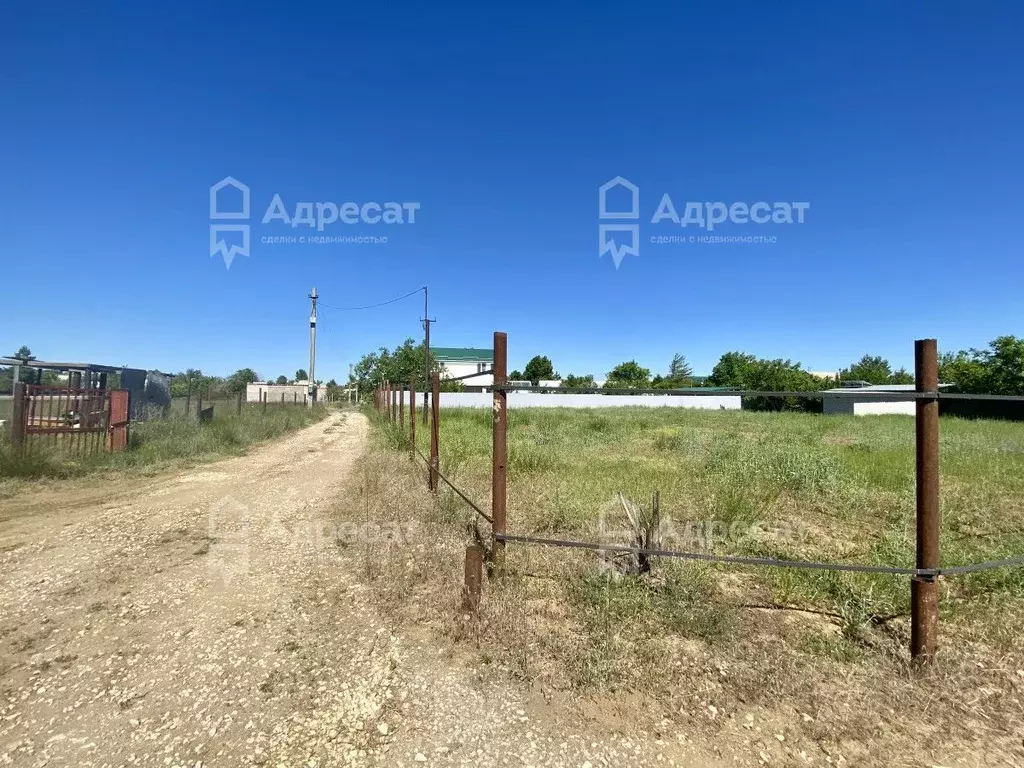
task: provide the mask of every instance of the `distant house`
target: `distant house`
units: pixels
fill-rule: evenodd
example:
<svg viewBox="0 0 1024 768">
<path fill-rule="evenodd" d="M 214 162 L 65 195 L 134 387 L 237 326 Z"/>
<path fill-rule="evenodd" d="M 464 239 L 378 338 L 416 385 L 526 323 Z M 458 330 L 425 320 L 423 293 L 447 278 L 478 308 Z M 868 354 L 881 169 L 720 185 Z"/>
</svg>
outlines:
<svg viewBox="0 0 1024 768">
<path fill-rule="evenodd" d="M 843 414 L 866 415 L 893 414 L 916 415 L 916 399 L 901 400 L 896 397 L 899 393 L 915 391 L 915 384 L 905 384 L 871 385 L 864 382 L 850 381 L 841 387 L 825 390 L 823 394 L 823 414 Z M 880 398 L 877 393 L 893 393 L 893 398 Z M 863 397 L 858 397 L 858 393 L 865 393 Z"/>
<path fill-rule="evenodd" d="M 489 372 L 493 367 L 494 356 L 493 349 L 432 347 L 430 351 L 431 359 L 437 361 L 441 367 L 441 379 L 452 379 L 469 376 L 462 382 L 467 391 L 483 391 L 484 387 L 490 386 L 493 382 L 493 377 Z"/>
<path fill-rule="evenodd" d="M 246 385 L 246 402 L 260 402 L 265 396 L 269 404 L 290 404 L 306 402 L 309 391 L 309 380 L 298 380 L 293 383 L 281 385 L 271 382 L 255 382 Z M 324 383 L 317 386 L 317 402 L 327 402 L 327 387 Z"/>
</svg>

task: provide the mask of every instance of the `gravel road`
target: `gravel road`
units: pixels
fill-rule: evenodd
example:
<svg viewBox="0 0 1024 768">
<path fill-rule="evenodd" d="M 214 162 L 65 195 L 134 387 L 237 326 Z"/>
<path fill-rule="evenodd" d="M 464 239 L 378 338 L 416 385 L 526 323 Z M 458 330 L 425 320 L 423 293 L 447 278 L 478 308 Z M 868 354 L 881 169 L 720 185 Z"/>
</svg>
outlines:
<svg viewBox="0 0 1024 768">
<path fill-rule="evenodd" d="M 369 430 L 363 415 L 339 414 L 244 456 L 150 479 L 65 484 L 0 501 L 0 765 L 158 766 L 509 765 L 716 765 L 717 761 L 680 735 L 638 734 L 581 720 L 572 713 L 540 705 L 512 682 L 485 680 L 441 642 L 413 629 L 403 635 L 385 629 L 357 576 L 357 559 L 330 536 L 330 508 L 348 482 Z"/>
</svg>

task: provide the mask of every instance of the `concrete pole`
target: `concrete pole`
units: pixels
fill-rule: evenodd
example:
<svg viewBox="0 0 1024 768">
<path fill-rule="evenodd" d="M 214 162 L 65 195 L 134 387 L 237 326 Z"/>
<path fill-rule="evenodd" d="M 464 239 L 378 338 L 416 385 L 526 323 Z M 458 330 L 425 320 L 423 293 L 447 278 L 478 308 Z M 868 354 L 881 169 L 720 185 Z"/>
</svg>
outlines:
<svg viewBox="0 0 1024 768">
<path fill-rule="evenodd" d="M 307 401 L 311 408 L 316 402 L 315 365 L 316 325 L 317 318 L 316 311 L 316 307 L 318 295 L 314 285 L 309 296 L 311 303 L 310 327 L 309 380 L 308 390 L 309 394 Z"/>
</svg>

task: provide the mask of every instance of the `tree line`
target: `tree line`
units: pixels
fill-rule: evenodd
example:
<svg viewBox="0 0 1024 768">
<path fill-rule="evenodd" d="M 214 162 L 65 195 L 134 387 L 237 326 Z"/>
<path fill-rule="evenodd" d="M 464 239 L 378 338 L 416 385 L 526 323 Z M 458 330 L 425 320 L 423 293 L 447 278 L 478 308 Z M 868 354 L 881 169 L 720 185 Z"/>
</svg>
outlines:
<svg viewBox="0 0 1024 768">
<path fill-rule="evenodd" d="M 766 359 L 741 351 L 731 351 L 722 355 L 708 377 L 695 377 L 684 355 L 678 353 L 673 356 L 664 374 L 651 375 L 651 371 L 632 360 L 621 363 L 608 372 L 604 386 L 608 388 L 683 388 L 697 386 L 710 386 L 762 391 L 814 391 L 836 386 L 843 382 L 860 381 L 875 385 L 906 385 L 915 383 L 913 375 L 903 367 L 895 369 L 885 357 L 866 354 L 839 371 L 837 377 L 823 377 L 806 370 L 801 363 L 788 359 Z M 973 349 L 942 353 L 939 362 L 939 380 L 953 391 L 976 394 L 1024 395 L 1024 340 L 1013 336 L 999 336 L 983 349 Z M 569 374 L 560 378 L 548 356 L 534 356 L 522 371 L 513 371 L 509 378 L 532 381 L 561 378 L 564 387 L 594 388 L 594 376 Z"/>
<path fill-rule="evenodd" d="M 810 372 L 800 362 L 781 358 L 771 359 L 740 351 L 730 351 L 722 355 L 708 376 L 696 376 L 684 354 L 675 353 L 663 372 L 654 373 L 633 359 L 620 363 L 607 372 L 603 386 L 608 389 L 649 388 L 671 389 L 710 386 L 759 391 L 818 391 L 837 386 L 842 382 L 859 381 L 874 385 L 907 385 L 915 383 L 913 375 L 905 367 L 895 368 L 882 356 L 866 354 L 840 370 L 836 377 L 823 377 Z M 942 353 L 939 363 L 939 378 L 951 391 L 978 394 L 1024 395 L 1024 339 L 1010 335 L 997 337 L 985 348 Z M 425 365 L 425 347 L 410 338 L 392 350 L 385 347 L 363 356 L 354 368 L 353 382 L 367 392 L 384 379 L 405 385 L 411 380 L 422 382 Z M 549 355 L 534 355 L 524 366 L 509 373 L 510 381 L 527 381 L 535 385 L 543 381 L 560 381 L 563 388 L 592 389 L 597 387 L 594 374 L 559 374 Z M 441 386 L 449 391 L 462 389 L 461 382 L 447 382 Z M 441 365 L 432 360 L 431 372 L 440 371 Z"/>
<path fill-rule="evenodd" d="M 247 385 L 263 380 L 254 369 L 247 367 L 238 370 L 226 377 L 206 374 L 200 369 L 190 368 L 172 375 L 170 387 L 172 397 L 185 397 L 190 393 L 195 394 L 201 392 L 209 398 L 234 396 L 245 390 Z M 0 392 L 11 392 L 13 387 L 13 366 L 0 367 Z M 305 369 L 299 368 L 292 378 L 282 375 L 277 377 L 274 383 L 281 385 L 308 381 L 308 374 Z M 65 379 L 55 371 L 43 371 L 41 384 L 56 385 L 64 383 Z M 23 345 L 10 357 L 27 362 L 37 359 L 28 346 Z M 107 376 L 107 387 L 118 388 L 120 384 L 120 377 L 115 372 Z M 335 396 L 341 388 L 333 378 L 327 382 L 328 395 Z M 22 382 L 27 380 L 27 374 L 23 371 L 21 377 Z M 318 386 L 324 382 L 317 380 Z"/>
<path fill-rule="evenodd" d="M 377 351 L 365 354 L 353 368 L 350 378 L 350 385 L 357 386 L 361 393 L 369 393 L 383 381 L 389 381 L 398 386 L 405 386 L 414 381 L 416 386 L 423 387 L 426 367 L 426 353 L 424 344 L 415 342 L 412 338 L 408 338 L 392 350 L 382 346 Z M 458 381 L 446 381 L 442 379 L 440 386 L 441 391 L 464 391 L 464 385 Z M 435 359 L 431 358 L 430 374 L 441 372 L 442 366 Z"/>
<path fill-rule="evenodd" d="M 632 359 L 619 364 L 606 373 L 604 388 L 679 388 L 713 386 L 762 391 L 815 391 L 835 386 L 840 382 L 856 380 L 878 385 L 913 383 L 913 375 L 904 368 L 894 369 L 885 357 L 866 355 L 839 371 L 838 380 L 819 377 L 790 359 L 768 359 L 737 350 L 723 354 L 707 377 L 695 376 L 684 354 L 673 354 L 664 372 L 655 374 Z M 1001 395 L 1024 395 L 1024 338 L 1006 334 L 993 340 L 984 348 L 941 353 L 938 378 L 954 392 Z M 424 345 L 409 338 L 392 350 L 385 347 L 362 356 L 350 379 L 365 393 L 385 379 L 402 384 L 414 381 L 422 385 L 426 357 Z M 212 397 L 233 395 L 244 390 L 247 384 L 262 380 L 254 369 L 246 367 L 225 377 L 206 374 L 198 369 L 188 369 L 172 375 L 171 396 L 182 397 L 188 393 L 202 391 Z M 549 356 L 535 354 L 521 370 L 512 370 L 509 380 L 536 383 L 559 379 L 563 387 L 585 389 L 596 388 L 594 374 L 558 374 Z M 0 392 L 10 392 L 13 381 L 13 367 L 0 367 Z M 309 378 L 306 370 L 299 368 L 291 378 L 281 374 L 273 382 L 286 385 Z M 25 344 L 11 356 L 28 362 L 36 358 Z M 442 382 L 444 391 L 458 391 L 464 388 L 461 382 Z M 44 372 L 43 383 L 55 384 L 61 381 L 55 372 Z M 333 378 L 327 382 L 328 391 L 334 395 L 341 388 Z M 432 359 L 431 373 L 440 371 L 442 365 Z M 118 386 L 116 374 L 107 378 L 110 387 Z"/>
<path fill-rule="evenodd" d="M 308 374 L 305 369 L 299 368 L 292 378 L 281 375 L 274 380 L 262 378 L 254 369 L 247 367 L 238 370 L 226 377 L 204 374 L 201 369 L 190 369 L 174 374 L 171 380 L 171 397 L 184 397 L 191 393 L 201 392 L 209 398 L 236 396 L 239 392 L 244 392 L 249 384 L 265 381 L 279 385 L 284 385 L 308 382 Z M 326 384 L 328 397 L 337 396 L 341 388 L 333 377 Z M 316 380 L 317 386 L 323 384 L 323 380 Z"/>
</svg>

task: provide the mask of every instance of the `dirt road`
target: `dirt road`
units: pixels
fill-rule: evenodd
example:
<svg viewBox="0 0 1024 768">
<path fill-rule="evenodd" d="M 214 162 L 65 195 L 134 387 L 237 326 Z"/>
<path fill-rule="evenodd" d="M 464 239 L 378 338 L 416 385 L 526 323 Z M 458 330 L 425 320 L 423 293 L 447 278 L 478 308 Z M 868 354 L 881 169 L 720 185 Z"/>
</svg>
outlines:
<svg viewBox="0 0 1024 768">
<path fill-rule="evenodd" d="M 338 415 L 243 457 L 147 481 L 133 480 L 107 488 L 67 486 L 1 502 L 0 521 L 0 765 L 320 766 L 339 765 L 619 765 L 713 764 L 682 737 L 625 735 L 531 703 L 530 697 L 507 681 L 485 681 L 441 643 L 385 630 L 356 576 L 358 562 L 330 537 L 330 507 L 345 485 L 366 438 L 367 422 L 360 414 Z"/>
</svg>

